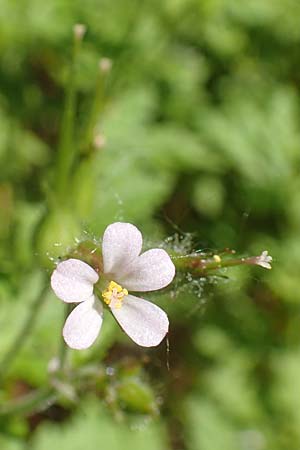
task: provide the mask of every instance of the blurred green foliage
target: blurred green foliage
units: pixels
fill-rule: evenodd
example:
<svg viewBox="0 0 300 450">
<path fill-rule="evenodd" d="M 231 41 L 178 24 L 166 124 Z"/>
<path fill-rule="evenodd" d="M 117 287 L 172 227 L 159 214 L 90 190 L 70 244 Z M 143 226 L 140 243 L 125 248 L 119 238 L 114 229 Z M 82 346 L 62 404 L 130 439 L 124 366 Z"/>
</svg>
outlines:
<svg viewBox="0 0 300 450">
<path fill-rule="evenodd" d="M 43 450 L 55 446 L 62 450 L 82 448 L 205 450 L 300 450 L 300 299 L 299 278 L 300 256 L 300 113 L 299 109 L 300 55 L 300 3 L 296 0 L 256 0 L 237 2 L 233 0 L 87 0 L 83 2 L 76 0 L 0 0 L 0 355 L 4 355 L 23 324 L 34 299 L 39 299 L 54 259 L 83 236 L 99 238 L 106 225 L 119 219 L 136 223 L 153 244 L 167 235 L 193 233 L 193 245 L 183 251 L 230 247 L 246 254 L 258 254 L 267 248 L 276 261 L 272 272 L 246 268 L 232 269 L 203 285 L 200 280 L 181 280 L 160 300 L 170 317 L 169 352 L 164 345 L 150 351 L 136 348 L 108 318 L 95 346 L 87 351 L 68 354 L 68 369 L 62 376 L 55 366 L 64 314 L 63 305 L 47 293 L 32 333 L 5 376 L 0 392 L 0 408 L 48 385 L 56 387 L 56 396 L 49 404 L 41 403 L 37 411 L 28 413 L 26 407 L 0 417 L 0 450 Z M 66 88 L 69 84 L 73 26 L 76 22 L 87 24 L 87 31 L 76 65 L 77 100 L 75 138 L 68 149 L 82 151 L 73 162 L 67 188 L 58 197 L 57 164 Z M 99 75 L 98 62 L 101 57 L 109 57 L 113 62 L 97 116 L 95 135 L 105 136 L 106 145 L 97 149 L 83 145 Z"/>
</svg>

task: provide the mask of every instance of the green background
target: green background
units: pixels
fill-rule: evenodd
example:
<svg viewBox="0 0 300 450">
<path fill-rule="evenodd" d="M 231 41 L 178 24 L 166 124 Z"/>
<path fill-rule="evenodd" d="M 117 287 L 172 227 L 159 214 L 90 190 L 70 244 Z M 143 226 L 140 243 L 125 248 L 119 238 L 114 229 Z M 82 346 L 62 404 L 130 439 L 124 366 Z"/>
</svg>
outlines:
<svg viewBox="0 0 300 450">
<path fill-rule="evenodd" d="M 63 375 L 52 370 L 61 345 L 60 338 L 65 306 L 49 292 L 27 341 L 8 369 L 0 387 L 0 407 L 54 384 L 58 395 L 38 408 L 0 415 L 0 450 L 83 450 L 109 449 L 140 450 L 300 450 L 300 239 L 300 104 L 300 4 L 298 0 L 84 0 L 0 0 L 0 356 L 5 354 L 49 277 L 54 257 L 62 255 L 75 238 L 99 238 L 107 224 L 121 220 L 135 223 L 142 231 L 150 248 L 169 236 L 168 247 L 185 254 L 193 250 L 233 248 L 240 255 L 257 255 L 267 248 L 274 259 L 272 272 L 254 267 L 232 268 L 206 280 L 180 277 L 165 295 L 147 296 L 162 305 L 171 319 L 169 343 L 152 350 L 138 348 L 121 334 L 116 324 L 107 316 L 100 338 L 89 351 L 68 353 L 68 370 Z M 71 155 L 83 136 L 96 88 L 99 58 L 108 57 L 114 62 L 96 119 L 96 132 L 105 135 L 106 146 L 74 159 L 66 188 L 60 190 L 56 164 L 67 126 L 63 115 L 66 88 L 70 82 L 70 71 L 76 74 L 77 95 L 75 140 L 64 144 Z M 84 23 L 88 29 L 75 65 L 71 69 L 73 24 Z"/>
</svg>

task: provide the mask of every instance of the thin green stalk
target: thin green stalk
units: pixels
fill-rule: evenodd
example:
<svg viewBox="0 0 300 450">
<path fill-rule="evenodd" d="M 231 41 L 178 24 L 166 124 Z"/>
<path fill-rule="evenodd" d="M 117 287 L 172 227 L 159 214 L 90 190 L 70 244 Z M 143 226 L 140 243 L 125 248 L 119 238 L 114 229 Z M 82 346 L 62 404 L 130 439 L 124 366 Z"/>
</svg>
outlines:
<svg viewBox="0 0 300 450">
<path fill-rule="evenodd" d="M 203 258 L 203 256 L 194 254 L 192 255 L 173 257 L 173 261 L 178 271 L 191 271 L 195 275 L 201 276 L 205 276 L 209 275 L 209 272 L 220 269 L 229 267 L 245 265 L 258 265 L 263 267 L 270 268 L 265 266 L 261 263 L 262 257 L 260 256 L 255 256 L 236 258 L 222 258 L 218 254 L 214 255 L 210 258 Z M 269 263 L 272 259 L 270 257 Z"/>
<path fill-rule="evenodd" d="M 61 338 L 59 352 L 59 367 L 60 371 L 64 372 L 65 369 L 67 364 L 67 360 L 69 347 L 66 344 L 62 336 Z M 65 305 L 65 306 L 63 318 L 63 325 L 65 322 L 72 309 L 72 305 L 68 304 Z"/>
<path fill-rule="evenodd" d="M 93 147 L 95 136 L 95 129 L 100 116 L 105 106 L 107 89 L 108 78 L 111 66 L 111 60 L 104 58 L 99 62 L 99 69 L 96 86 L 95 92 L 88 117 L 82 141 L 80 145 L 80 150 L 82 154 L 88 154 Z"/>
<path fill-rule="evenodd" d="M 52 387 L 42 388 L 43 389 L 36 390 L 22 397 L 12 401 L 5 404 L 0 407 L 0 416 L 7 416 L 11 415 L 14 416 L 18 414 L 26 415 L 32 413 L 32 411 L 42 410 L 48 407 L 56 401 L 57 395 Z"/>
<path fill-rule="evenodd" d="M 77 148 L 74 136 L 75 122 L 76 105 L 77 89 L 76 82 L 78 58 L 79 57 L 84 29 L 82 34 L 75 31 L 78 24 L 74 29 L 73 53 L 70 68 L 69 77 L 66 88 L 66 98 L 64 112 L 62 120 L 60 140 L 58 149 L 58 153 L 56 177 L 56 190 L 59 201 L 65 198 L 66 191 L 68 184 L 70 172 L 77 153 Z"/>
<path fill-rule="evenodd" d="M 30 307 L 28 315 L 26 319 L 11 345 L 4 356 L 0 362 L 0 381 L 4 378 L 10 367 L 13 362 L 24 345 L 35 323 L 39 313 L 47 298 L 46 294 L 48 290 L 48 285 L 45 285 L 39 295 L 35 298 Z"/>
<path fill-rule="evenodd" d="M 48 407 L 56 401 L 58 397 L 55 386 L 55 384 L 36 390 L 15 400 L 8 402 L 4 405 L 0 406 L 0 416 L 5 416 L 19 414 L 26 415 L 38 410 L 41 410 Z M 12 357 L 16 356 L 17 345 L 19 349 L 21 343 L 26 338 L 29 325 L 31 329 L 33 317 L 31 313 L 27 319 L 27 320 L 8 353 L 6 357 L 7 362 L 1 362 L 7 364 L 8 360 L 12 361 Z M 68 346 L 67 348 L 64 341 L 61 337 L 61 342 L 59 350 L 59 372 L 64 372 L 66 364 Z M 35 312 L 35 318 L 37 314 L 38 308 L 42 303 L 36 300 L 32 305 L 32 312 Z M 67 304 L 64 313 L 64 321 L 71 311 L 71 305 Z M 40 300 L 41 296 L 38 297 Z"/>
</svg>

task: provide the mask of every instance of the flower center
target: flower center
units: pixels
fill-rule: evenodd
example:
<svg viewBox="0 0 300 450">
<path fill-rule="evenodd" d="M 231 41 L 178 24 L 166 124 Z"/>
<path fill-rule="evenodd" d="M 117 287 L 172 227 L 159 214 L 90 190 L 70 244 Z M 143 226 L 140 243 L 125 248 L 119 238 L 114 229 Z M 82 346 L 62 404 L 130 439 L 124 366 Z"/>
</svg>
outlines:
<svg viewBox="0 0 300 450">
<path fill-rule="evenodd" d="M 128 295 L 128 291 L 114 281 L 110 281 L 110 282 L 107 288 L 102 292 L 102 296 L 104 300 L 105 303 L 111 307 L 109 308 L 114 308 L 118 309 L 121 308 L 123 300 L 126 295 Z"/>
</svg>

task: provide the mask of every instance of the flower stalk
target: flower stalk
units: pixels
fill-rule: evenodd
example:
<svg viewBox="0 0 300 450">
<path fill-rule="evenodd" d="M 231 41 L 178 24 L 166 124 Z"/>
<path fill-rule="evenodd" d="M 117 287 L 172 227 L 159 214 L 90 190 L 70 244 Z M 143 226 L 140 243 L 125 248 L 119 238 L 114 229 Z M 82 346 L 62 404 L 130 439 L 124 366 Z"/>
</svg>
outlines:
<svg viewBox="0 0 300 450">
<path fill-rule="evenodd" d="M 72 165 L 76 157 L 77 149 L 74 136 L 76 106 L 77 88 L 76 84 L 78 60 L 81 48 L 82 41 L 85 31 L 84 25 L 78 24 L 74 26 L 73 33 L 73 51 L 68 80 L 66 87 L 66 96 L 64 112 L 61 125 L 61 131 L 60 140 L 58 148 L 58 155 L 56 173 L 56 188 L 57 196 L 60 201 L 64 201 L 67 186 L 69 181 L 69 177 Z"/>
<path fill-rule="evenodd" d="M 235 266 L 248 265 L 257 265 L 271 270 L 271 265 L 272 257 L 268 255 L 268 251 L 263 251 L 261 255 L 257 256 L 243 257 L 224 257 L 224 258 L 217 254 L 206 258 L 201 255 L 193 254 L 185 256 L 174 256 L 173 261 L 178 271 L 189 271 L 195 276 L 205 276 L 209 275 L 211 271 Z"/>
<path fill-rule="evenodd" d="M 85 129 L 84 135 L 82 141 L 80 145 L 80 152 L 85 155 L 90 154 L 94 148 L 100 148 L 105 145 L 105 139 L 101 134 L 96 135 L 96 128 L 99 118 L 105 107 L 106 101 L 106 96 L 108 83 L 108 79 L 111 68 L 111 61 L 107 58 L 102 58 L 99 63 L 99 68 L 95 91 L 89 114 L 88 115 L 88 120 Z"/>
</svg>

